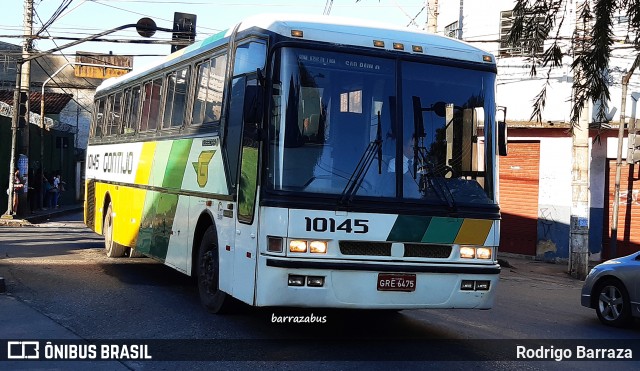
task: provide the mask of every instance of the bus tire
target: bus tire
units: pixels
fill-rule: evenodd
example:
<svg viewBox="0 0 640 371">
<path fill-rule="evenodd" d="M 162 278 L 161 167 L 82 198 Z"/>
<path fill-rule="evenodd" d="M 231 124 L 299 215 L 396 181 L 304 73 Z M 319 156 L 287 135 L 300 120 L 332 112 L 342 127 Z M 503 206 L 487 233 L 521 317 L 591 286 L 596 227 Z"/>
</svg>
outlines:
<svg viewBox="0 0 640 371">
<path fill-rule="evenodd" d="M 128 250 L 128 254 L 129 258 L 141 258 L 146 257 L 145 255 L 139 252 L 135 249 L 133 248 L 129 248 Z"/>
<path fill-rule="evenodd" d="M 106 214 L 104 218 L 103 228 L 103 232 L 105 244 L 105 249 L 107 257 L 112 258 L 116 258 L 125 256 L 125 247 L 117 243 L 113 239 L 113 234 L 114 230 L 113 223 L 112 206 L 113 205 L 109 204 Z"/>
<path fill-rule="evenodd" d="M 204 307 L 210 312 L 221 314 L 230 311 L 230 299 L 227 294 L 219 289 L 219 255 L 215 227 L 209 225 L 203 236 L 198 250 L 197 269 L 197 281 L 200 300 Z"/>
</svg>

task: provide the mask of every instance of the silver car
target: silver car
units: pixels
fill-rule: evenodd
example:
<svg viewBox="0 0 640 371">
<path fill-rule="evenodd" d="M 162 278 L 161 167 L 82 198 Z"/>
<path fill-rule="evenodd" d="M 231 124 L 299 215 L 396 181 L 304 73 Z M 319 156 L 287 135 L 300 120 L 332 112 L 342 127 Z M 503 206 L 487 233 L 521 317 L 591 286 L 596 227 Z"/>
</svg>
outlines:
<svg viewBox="0 0 640 371">
<path fill-rule="evenodd" d="M 618 327 L 622 327 L 630 323 L 633 317 L 640 317 L 640 251 L 630 255 L 606 261 L 594 267 L 587 276 L 581 294 L 581 304 L 586 307 L 594 308 L 600 321 L 606 325 Z"/>
</svg>

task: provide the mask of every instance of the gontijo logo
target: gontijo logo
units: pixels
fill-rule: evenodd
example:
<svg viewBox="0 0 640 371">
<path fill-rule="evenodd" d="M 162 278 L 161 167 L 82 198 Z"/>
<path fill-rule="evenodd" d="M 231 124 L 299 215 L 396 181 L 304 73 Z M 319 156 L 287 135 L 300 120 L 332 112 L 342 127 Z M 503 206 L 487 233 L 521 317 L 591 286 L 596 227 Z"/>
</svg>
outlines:
<svg viewBox="0 0 640 371">
<path fill-rule="evenodd" d="M 197 182 L 200 188 L 204 188 L 208 181 L 208 170 L 209 164 L 211 160 L 215 154 L 215 150 L 211 150 L 209 151 L 202 151 L 199 156 L 197 162 L 193 162 L 192 164 L 196 172 L 197 176 Z"/>
</svg>

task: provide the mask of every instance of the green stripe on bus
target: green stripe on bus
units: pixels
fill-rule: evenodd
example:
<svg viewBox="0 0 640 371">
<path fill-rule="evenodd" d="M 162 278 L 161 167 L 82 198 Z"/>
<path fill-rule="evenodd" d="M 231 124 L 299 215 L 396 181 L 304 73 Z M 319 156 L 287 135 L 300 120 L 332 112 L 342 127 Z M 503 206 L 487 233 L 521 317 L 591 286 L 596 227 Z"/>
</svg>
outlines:
<svg viewBox="0 0 640 371">
<path fill-rule="evenodd" d="M 149 191 L 145 200 L 144 212 L 136 245 L 136 249 L 159 259 L 163 261 L 166 259 L 169 243 L 178 203 L 179 195 Z"/>
<path fill-rule="evenodd" d="M 170 155 L 173 141 L 161 141 L 157 143 L 155 151 L 153 163 L 151 171 L 151 176 L 149 180 L 150 185 L 159 187 L 163 185 L 164 181 L 164 177 L 166 172 L 167 167 L 171 160 Z"/>
<path fill-rule="evenodd" d="M 399 215 L 386 241 L 411 242 L 420 242 L 422 239 L 431 221 L 432 217 L 408 216 Z"/>
<path fill-rule="evenodd" d="M 445 244 L 453 243 L 457 235 L 464 220 L 464 218 L 448 218 L 434 217 L 426 230 L 420 242 L 429 243 L 447 243 Z"/>
<path fill-rule="evenodd" d="M 153 220 L 155 213 L 155 206 L 160 194 L 157 192 L 151 191 L 147 191 L 145 197 L 143 210 L 138 235 L 136 242 L 136 250 L 146 254 L 150 254 L 154 238 Z"/>
<path fill-rule="evenodd" d="M 184 176 L 187 163 L 192 144 L 192 139 L 186 139 L 182 140 L 177 140 L 173 142 L 169 156 L 169 161 L 167 162 L 162 185 L 163 187 L 179 189 L 181 187 Z"/>
</svg>

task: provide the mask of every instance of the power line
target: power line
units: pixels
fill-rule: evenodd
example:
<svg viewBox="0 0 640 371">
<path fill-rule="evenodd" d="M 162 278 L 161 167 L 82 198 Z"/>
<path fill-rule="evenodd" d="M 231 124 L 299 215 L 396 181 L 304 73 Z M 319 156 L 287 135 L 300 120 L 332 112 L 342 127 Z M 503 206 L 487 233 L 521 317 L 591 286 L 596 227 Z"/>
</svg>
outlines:
<svg viewBox="0 0 640 371">
<path fill-rule="evenodd" d="M 173 20 L 168 19 L 159 17 L 153 17 L 146 14 L 141 13 L 122 8 L 111 5 L 110 5 L 103 3 L 99 0 L 88 0 L 96 4 L 112 8 L 123 11 L 141 16 L 146 17 L 162 20 L 168 22 L 172 24 Z M 216 32 L 219 32 L 223 30 L 219 29 L 211 28 L 206 27 L 198 26 L 199 29 L 203 29 L 202 28 Z M 156 3 L 151 1 L 150 1 L 150 3 Z"/>
<path fill-rule="evenodd" d="M 38 18 L 42 24 L 41 28 L 33 35 L 38 35 L 47 29 L 64 11 L 72 2 L 74 0 L 63 0 L 63 1 L 50 18 L 45 22 L 43 24 L 39 17 Z M 34 11 L 35 14 L 35 8 L 33 11 Z"/>
<path fill-rule="evenodd" d="M 332 4 L 333 6 L 333 0 L 327 0 L 325 4 L 325 9 L 324 7 L 323 15 L 330 15 Z"/>
</svg>

